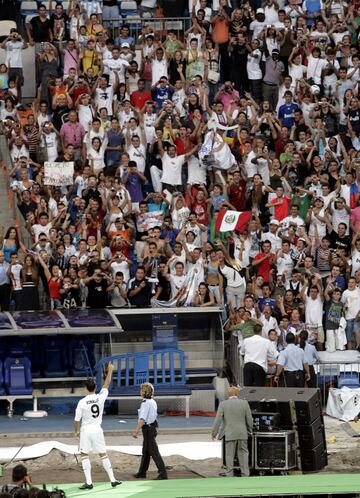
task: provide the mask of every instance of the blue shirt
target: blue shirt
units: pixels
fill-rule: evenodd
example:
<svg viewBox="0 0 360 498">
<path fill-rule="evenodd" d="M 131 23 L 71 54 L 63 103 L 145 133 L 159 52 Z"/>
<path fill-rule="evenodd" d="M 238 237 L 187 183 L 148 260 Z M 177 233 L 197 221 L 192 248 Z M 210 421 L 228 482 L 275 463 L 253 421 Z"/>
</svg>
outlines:
<svg viewBox="0 0 360 498">
<path fill-rule="evenodd" d="M 157 108 L 162 109 L 164 101 L 169 100 L 171 100 L 172 94 L 173 93 L 172 89 L 168 86 L 164 87 L 166 88 L 160 88 L 162 87 L 158 86 L 153 90 L 152 95 L 154 102 L 155 100 L 156 106 Z"/>
<path fill-rule="evenodd" d="M 7 276 L 7 271 L 9 267 L 9 263 L 5 261 L 3 264 L 0 264 L 0 286 L 6 284 L 10 284 L 10 279 L 8 275 Z"/>
<path fill-rule="evenodd" d="M 304 370 L 305 356 L 304 350 L 298 347 L 294 344 L 290 344 L 282 351 L 281 351 L 277 360 L 277 364 L 284 366 L 284 371 L 295 371 Z"/>
<path fill-rule="evenodd" d="M 144 398 L 142 402 L 138 411 L 138 417 L 139 421 L 140 419 L 144 420 L 145 424 L 150 424 L 154 422 L 157 418 L 157 404 L 154 399 L 148 399 Z"/>
<path fill-rule="evenodd" d="M 295 122 L 294 113 L 298 108 L 298 104 L 292 102 L 292 103 L 288 104 L 284 104 L 279 107 L 278 115 L 282 122 L 282 125 L 288 127 L 286 128 L 291 128 Z"/>
<path fill-rule="evenodd" d="M 306 343 L 304 350 L 305 363 L 309 364 L 307 365 L 312 365 L 318 361 L 320 357 L 315 347 L 315 346 Z"/>
<path fill-rule="evenodd" d="M 259 297 L 258 302 L 259 307 L 260 311 L 263 311 L 265 305 L 269 305 L 273 310 L 276 306 L 276 302 L 274 299 L 270 298 Z"/>
</svg>

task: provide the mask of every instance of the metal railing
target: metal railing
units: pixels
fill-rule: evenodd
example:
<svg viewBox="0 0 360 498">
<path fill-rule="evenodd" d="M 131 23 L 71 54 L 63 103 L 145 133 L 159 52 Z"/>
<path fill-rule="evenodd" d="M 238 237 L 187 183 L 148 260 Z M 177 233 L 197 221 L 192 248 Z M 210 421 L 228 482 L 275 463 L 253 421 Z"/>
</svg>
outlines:
<svg viewBox="0 0 360 498">
<path fill-rule="evenodd" d="M 181 41 L 184 41 L 184 33 L 191 25 L 191 17 L 162 18 L 156 17 L 140 17 L 140 15 L 130 15 L 126 17 L 120 17 L 118 21 L 104 21 L 113 38 L 117 38 L 120 28 L 123 26 L 128 26 L 130 31 L 130 36 L 134 38 L 136 44 L 138 44 L 138 40 L 143 28 L 147 27 L 151 28 L 156 35 L 159 36 L 163 42 L 169 30 L 173 31 L 177 34 L 177 38 Z"/>
</svg>

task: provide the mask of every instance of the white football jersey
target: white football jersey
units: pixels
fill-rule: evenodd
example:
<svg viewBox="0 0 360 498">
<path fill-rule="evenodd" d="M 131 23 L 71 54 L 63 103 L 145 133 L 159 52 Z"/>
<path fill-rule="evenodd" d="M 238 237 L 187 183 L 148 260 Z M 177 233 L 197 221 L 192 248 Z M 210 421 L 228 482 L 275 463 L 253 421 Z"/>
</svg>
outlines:
<svg viewBox="0 0 360 498">
<path fill-rule="evenodd" d="M 101 427 L 104 407 L 105 402 L 108 396 L 108 389 L 103 388 L 98 394 L 90 394 L 80 400 L 78 403 L 75 414 L 75 421 L 80 422 L 81 420 L 81 431 L 94 432 L 98 431 Z"/>
</svg>

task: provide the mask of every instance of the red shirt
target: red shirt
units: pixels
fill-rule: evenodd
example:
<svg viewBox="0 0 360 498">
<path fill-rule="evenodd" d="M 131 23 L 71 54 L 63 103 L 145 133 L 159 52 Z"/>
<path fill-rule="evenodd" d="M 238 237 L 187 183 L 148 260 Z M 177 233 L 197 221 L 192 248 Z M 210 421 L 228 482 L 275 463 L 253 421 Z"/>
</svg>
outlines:
<svg viewBox="0 0 360 498">
<path fill-rule="evenodd" d="M 145 90 L 146 91 L 140 92 L 141 91 L 136 91 L 132 93 L 130 99 L 131 103 L 136 109 L 141 110 L 144 106 L 147 101 L 151 101 L 152 97 L 150 92 Z"/>
<path fill-rule="evenodd" d="M 271 200 L 270 203 L 273 204 L 277 203 L 278 201 L 282 201 L 282 203 L 276 206 L 274 206 L 274 218 L 280 222 L 285 218 L 288 216 L 289 210 L 289 206 L 292 200 L 288 197 L 284 196 L 280 199 L 277 197 Z"/>
<path fill-rule="evenodd" d="M 269 253 L 268 258 L 267 258 L 259 264 L 257 266 L 257 275 L 259 276 L 263 276 L 265 282 L 268 282 L 271 268 L 271 263 L 272 265 L 275 259 L 275 255 L 273 253 Z M 261 252 L 255 256 L 254 261 L 261 259 L 265 256 L 265 253 Z"/>
<path fill-rule="evenodd" d="M 89 95 L 89 87 L 86 85 L 82 86 L 78 86 L 74 87 L 72 95 L 74 106 L 79 96 L 85 94 Z"/>
<path fill-rule="evenodd" d="M 198 201 L 194 201 L 191 207 L 191 210 L 196 213 L 197 217 L 197 221 L 202 224 L 207 225 L 209 224 L 209 219 L 207 209 L 207 204 L 206 200 L 200 202 Z"/>
<path fill-rule="evenodd" d="M 236 209 L 236 210 L 240 211 L 245 208 L 245 204 L 246 182 L 242 179 L 239 184 L 240 185 L 237 185 L 233 183 L 230 184 L 229 189 L 229 201 Z"/>
</svg>

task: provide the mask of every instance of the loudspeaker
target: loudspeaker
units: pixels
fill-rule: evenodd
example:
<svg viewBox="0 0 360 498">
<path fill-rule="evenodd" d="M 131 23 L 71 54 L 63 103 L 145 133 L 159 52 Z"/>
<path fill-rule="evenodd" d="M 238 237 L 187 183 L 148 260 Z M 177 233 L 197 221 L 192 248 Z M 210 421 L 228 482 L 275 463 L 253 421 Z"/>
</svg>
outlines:
<svg viewBox="0 0 360 498">
<path fill-rule="evenodd" d="M 296 442 L 295 437 L 295 430 L 290 431 L 274 432 L 260 432 L 254 433 L 254 461 L 255 469 L 260 470 L 289 470 L 295 468 L 297 465 Z"/>
<path fill-rule="evenodd" d="M 323 422 L 322 417 L 318 417 L 311 425 L 299 425 L 297 429 L 298 429 L 298 433 L 299 443 L 301 451 L 304 449 L 314 448 L 315 447 L 325 440 L 325 431 Z"/>
<path fill-rule="evenodd" d="M 307 472 L 316 471 L 320 470 L 326 466 L 328 462 L 326 446 L 325 440 L 324 440 L 314 448 L 310 449 L 301 449 L 301 459 L 302 471 Z"/>
<path fill-rule="evenodd" d="M 291 407 L 289 401 L 294 401 L 298 425 L 309 425 L 320 416 L 322 418 L 320 390 L 311 388 L 285 388 L 251 387 L 245 387 L 240 392 L 240 398 L 245 399 L 248 401 L 252 410 L 260 412 L 279 412 L 281 415 L 281 421 L 284 426 L 292 426 Z"/>
</svg>

